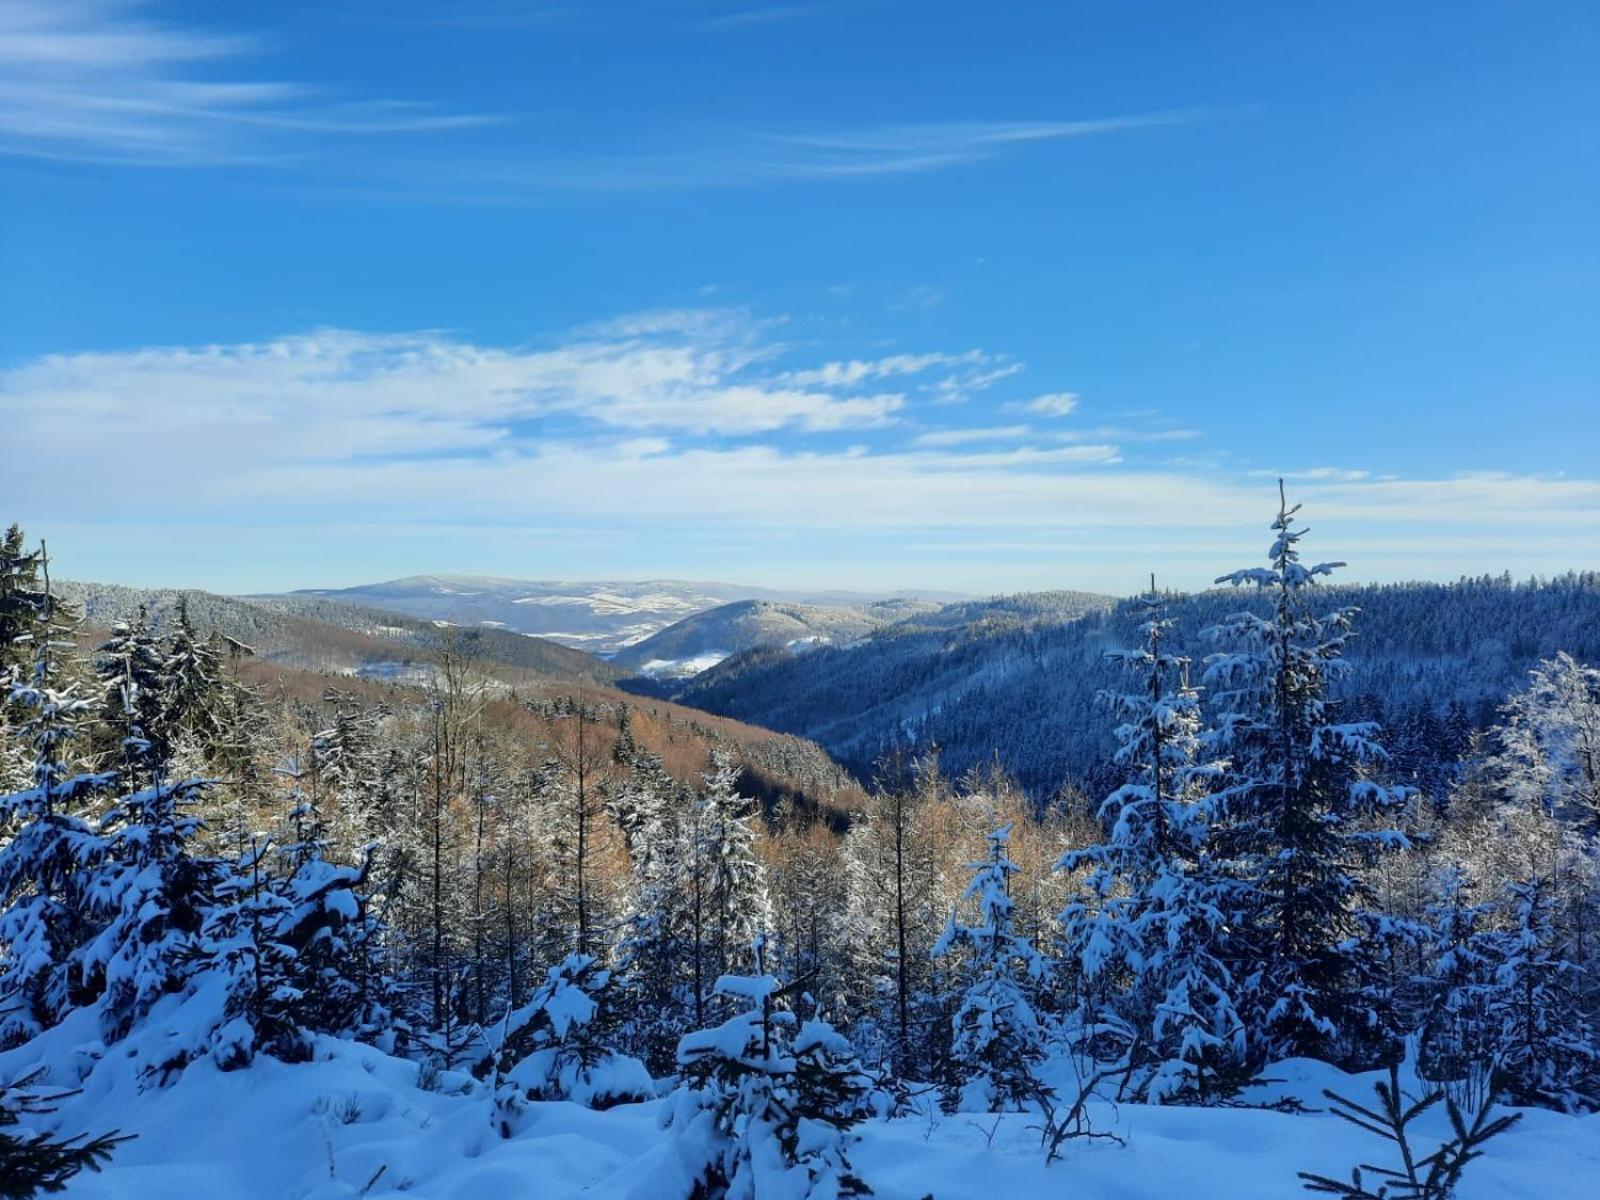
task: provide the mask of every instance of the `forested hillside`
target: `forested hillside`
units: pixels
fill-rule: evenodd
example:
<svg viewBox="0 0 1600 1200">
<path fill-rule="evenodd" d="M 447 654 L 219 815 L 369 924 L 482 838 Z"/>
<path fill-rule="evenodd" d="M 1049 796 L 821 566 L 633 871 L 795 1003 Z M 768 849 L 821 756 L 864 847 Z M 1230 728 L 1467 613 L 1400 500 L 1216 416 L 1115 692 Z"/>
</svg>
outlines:
<svg viewBox="0 0 1600 1200">
<path fill-rule="evenodd" d="M 457 635 L 418 640 L 413 678 L 319 671 L 261 658 L 199 622 L 286 639 L 310 618 L 195 595 L 92 632 L 15 529 L 0 546 L 0 999 L 0 1122 L 25 1129 L 8 1167 L 32 1189 L 105 1167 L 103 1196 L 145 1195 L 186 1162 L 254 1197 L 264 1184 L 232 1160 L 249 1125 L 288 1131 L 264 1178 L 305 1196 L 472 1194 L 544 1169 L 556 1194 L 824 1199 L 938 1192 L 946 1169 L 973 1195 L 983 1177 L 951 1126 L 925 1158 L 903 1151 L 956 1119 L 1028 1158 L 1017 1187 L 1049 1190 L 1051 1162 L 1126 1141 L 1125 1110 L 1187 1145 L 1217 1106 L 1265 1106 L 1278 1151 L 1249 1195 L 1277 1196 L 1300 1169 L 1342 1179 L 1367 1150 L 1294 1116 L 1353 1071 L 1455 1106 L 1463 1125 L 1431 1124 L 1433 1144 L 1455 1171 L 1502 1135 L 1533 1161 L 1564 1163 L 1585 1134 L 1600 1103 L 1600 972 L 1592 932 L 1600 923 L 1600 672 L 1584 664 L 1596 579 L 1342 590 L 1300 559 L 1294 511 L 1283 511 L 1267 563 L 1229 577 L 1236 589 L 1187 599 L 1154 595 L 1062 621 L 1070 597 L 1017 598 L 946 629 L 897 628 L 859 647 L 779 662 L 929 663 L 974 675 L 943 711 L 1003 708 L 975 730 L 1022 719 L 1109 742 L 1097 787 L 1042 805 L 996 759 L 973 768 L 931 748 L 888 755 L 865 793 L 813 743 L 579 679 L 516 675 Z M 1418 791 L 1338 691 L 1353 684 L 1425 706 L 1478 703 L 1495 724 Z M 215 1105 L 227 1145 L 182 1146 L 170 1126 Z M 1096 1177 L 1156 1183 L 1162 1157 L 1134 1146 Z M 1532 1195 L 1502 1160 L 1476 1195 Z M 1546 654 L 1492 706 L 1488 680 Z M 1499 1104 L 1539 1110 L 1524 1142 Z M 1039 683 L 1060 673 L 1084 694 L 1065 703 Z M 1204 626 L 1215 654 L 1203 665 L 1184 652 Z M 1493 627 L 1504 649 L 1473 653 Z"/>
<path fill-rule="evenodd" d="M 1095 697 L 1116 682 L 1116 668 L 1105 655 L 1136 642 L 1144 610 L 1134 601 L 1063 612 L 1052 593 L 1001 602 L 946 606 L 936 617 L 946 628 L 928 631 L 929 617 L 879 632 L 848 648 L 818 648 L 802 655 L 774 646 L 741 654 L 692 679 L 674 694 L 685 703 L 814 739 L 866 778 L 877 758 L 898 745 L 915 752 L 937 745 L 947 768 L 957 773 L 995 760 L 1038 797 L 1048 797 L 1069 780 L 1098 795 L 1114 777 L 1110 724 Z M 1564 649 L 1587 661 L 1600 660 L 1600 574 L 1589 572 L 1526 582 L 1491 576 L 1448 584 L 1320 585 L 1311 601 L 1319 608 L 1359 607 L 1349 647 L 1350 668 L 1335 690 L 1343 717 L 1384 723 L 1397 777 L 1437 787 L 1467 749 L 1472 732 L 1488 727 L 1506 693 L 1520 685 L 1531 665 Z M 1237 610 L 1265 612 L 1264 600 L 1238 588 L 1167 598 L 1175 644 L 1198 661 L 1218 649 L 1206 632 Z"/>
<path fill-rule="evenodd" d="M 865 605 L 805 605 L 752 600 L 721 606 L 687 618 L 611 655 L 610 662 L 650 679 L 668 679 L 696 675 L 735 653 L 761 647 L 782 647 L 798 653 L 818 646 L 850 644 L 878 629 L 939 611 L 939 605 L 911 600 L 888 600 Z"/>
<path fill-rule="evenodd" d="M 103 629 L 118 621 L 134 620 L 143 608 L 154 630 L 170 629 L 184 609 L 200 634 L 216 633 L 247 646 L 252 657 L 311 669 L 422 681 L 428 673 L 430 660 L 444 644 L 454 642 L 465 655 L 512 673 L 572 681 L 611 682 L 623 674 L 585 653 L 550 641 L 488 627 L 453 628 L 396 613 L 301 595 L 240 598 L 193 590 L 132 588 L 118 585 L 64 581 L 56 585 L 61 598 L 78 609 L 89 627 Z"/>
</svg>

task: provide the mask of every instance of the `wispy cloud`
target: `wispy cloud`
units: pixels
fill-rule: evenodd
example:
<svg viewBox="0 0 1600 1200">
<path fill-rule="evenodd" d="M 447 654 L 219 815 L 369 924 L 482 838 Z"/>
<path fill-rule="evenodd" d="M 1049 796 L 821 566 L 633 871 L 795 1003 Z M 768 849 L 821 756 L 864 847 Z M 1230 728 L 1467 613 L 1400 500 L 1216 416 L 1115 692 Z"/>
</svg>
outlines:
<svg viewBox="0 0 1600 1200">
<path fill-rule="evenodd" d="M 1299 470 L 1252 470 L 1249 474 L 1253 477 L 1273 477 L 1299 481 L 1323 481 L 1356 482 L 1368 479 L 1372 476 L 1368 470 L 1331 467 L 1326 466 Z"/>
<path fill-rule="evenodd" d="M 1064 417 L 1076 411 L 1080 398 L 1076 393 L 1066 392 L 1057 392 L 1038 396 L 1030 400 L 1016 403 L 1010 406 L 1011 410 L 1027 412 L 1049 417 Z"/>
<path fill-rule="evenodd" d="M 415 570 L 419 529 L 543 530 L 565 523 L 687 550 L 710 539 L 745 545 L 782 536 L 887 570 L 897 546 L 962 544 L 974 558 L 962 585 L 995 578 L 994 546 L 1016 545 L 1027 562 L 1060 561 L 1061 580 L 1120 580 L 1130 564 L 1197 560 L 1193 583 L 1214 576 L 1217 545 L 1251 548 L 1276 497 L 1267 481 L 1214 465 L 1147 464 L 1122 453 L 1142 429 L 952 420 L 972 411 L 938 407 L 921 388 L 925 377 L 1000 356 L 972 350 L 792 364 L 796 350 L 778 340 L 784 325 L 727 309 L 655 311 L 604 322 L 529 347 L 495 347 L 437 333 L 379 334 L 329 330 L 258 343 L 47 356 L 0 373 L 0 407 L 21 453 L 7 461 L 7 493 L 31 500 L 23 518 L 89 529 L 122 512 L 175 531 L 206 521 L 318 531 L 318 555 L 330 556 L 329 514 L 360 532 L 360 547 L 388 541 Z M 1538 545 L 1542 570 L 1600 537 L 1600 481 L 1504 473 L 1393 480 L 1313 468 L 1295 481 L 1296 496 L 1317 516 L 1319 533 L 1339 533 L 1338 552 L 1366 543 L 1394 573 L 1444 573 L 1506 561 L 1499 547 Z M 930 550 L 928 561 L 958 574 L 948 552 Z M 58 487 L 62 462 L 72 462 L 74 487 Z"/>
<path fill-rule="evenodd" d="M 185 166 L 281 162 L 302 151 L 301 138 L 423 134 L 483 124 L 491 117 L 442 113 L 420 103 L 387 99 L 334 99 L 319 88 L 298 82 L 218 76 L 264 48 L 257 39 L 222 35 L 143 17 L 136 4 L 114 0 L 10 0 L 0 8 L 0 153 L 138 166 Z"/>
<path fill-rule="evenodd" d="M 1100 425 L 1084 429 L 1052 430 L 1049 436 L 1056 440 L 1073 442 L 1110 440 L 1125 443 L 1164 443 L 1195 440 L 1203 436 L 1199 430 L 1179 427 L 1150 428 Z"/>
<path fill-rule="evenodd" d="M 939 447 L 956 446 L 995 441 L 1013 441 L 1029 438 L 1032 434 L 1030 427 L 1025 425 L 1010 425 L 1012 426 L 961 428 L 931 431 L 917 436 L 914 441 L 920 446 Z"/>
<path fill-rule="evenodd" d="M 813 176 L 894 173 L 929 170 L 977 162 L 1029 144 L 1065 141 L 1192 123 L 1216 116 L 1206 110 L 1173 110 L 1084 120 L 958 121 L 889 124 L 835 132 L 770 134 L 767 167 Z"/>
<path fill-rule="evenodd" d="M 559 147 L 536 148 L 524 143 L 516 155 L 477 162 L 454 162 L 437 183 L 453 197 L 504 200 L 563 193 L 603 193 L 749 187 L 789 183 L 849 183 L 973 166 L 1044 143 L 1111 135 L 1205 119 L 1201 113 L 1158 113 L 1102 120 L 1043 122 L 935 122 L 820 131 L 705 124 L 655 128 L 633 121 L 625 148 L 594 144 L 580 151 Z M 927 283 L 907 290 L 893 305 L 900 309 L 931 309 L 948 298 L 945 289 Z M 416 187 L 423 163 L 409 164 L 407 180 Z"/>
<path fill-rule="evenodd" d="M 700 23 L 706 28 L 731 30 L 782 23 L 819 16 L 831 10 L 833 5 L 819 3 L 794 3 L 739 7 L 704 18 Z"/>
<path fill-rule="evenodd" d="M 731 310 L 672 310 L 651 312 L 581 329 L 551 348 L 488 348 L 434 333 L 378 335 L 329 330 L 259 344 L 146 350 L 138 353 L 51 356 L 0 376 L 0 393 L 26 426 L 50 440 L 67 442 L 78 425 L 91 420 L 110 445 L 158 429 L 165 436 L 229 426 L 249 429 L 257 452 L 326 459 L 357 455 L 474 452 L 514 442 L 528 423 L 562 418 L 598 431 L 680 431 L 697 435 L 744 436 L 786 429 L 812 433 L 886 426 L 907 401 L 900 393 L 803 384 L 762 368 L 781 348 L 762 338 L 766 325 Z"/>
<path fill-rule="evenodd" d="M 972 350 L 957 354 L 934 353 L 924 354 L 899 354 L 871 360 L 828 361 L 819 367 L 790 371 L 783 376 L 785 381 L 800 386 L 854 386 L 866 381 L 924 373 L 935 368 L 980 367 L 993 361 L 992 357 L 979 350 Z"/>
<path fill-rule="evenodd" d="M 816 129 L 673 123 L 654 127 L 634 113 L 618 114 L 610 134 L 592 135 L 581 149 L 559 141 L 557 124 L 530 122 L 515 143 L 452 140 L 445 160 L 427 139 L 511 121 L 516 115 L 456 112 L 427 100 L 343 95 L 330 81 L 271 78 L 254 68 L 273 46 L 258 36 L 218 34 L 209 28 L 150 17 L 136 0 L 11 0 L 0 7 L 0 154 L 134 167 L 270 167 L 308 177 L 337 172 L 340 187 L 378 186 L 404 179 L 404 195 L 415 200 L 513 200 L 557 193 L 749 186 L 783 182 L 864 179 L 961 167 L 1040 144 L 1127 133 L 1209 119 L 1203 110 L 1166 111 L 1081 120 L 941 121 Z M 730 7 L 692 19 L 733 26 L 810 16 L 816 5 Z M 560 20 L 574 13 L 563 6 L 533 5 L 482 9 L 496 19 Z M 935 305 L 943 292 L 927 287 L 906 297 L 909 305 Z"/>
</svg>

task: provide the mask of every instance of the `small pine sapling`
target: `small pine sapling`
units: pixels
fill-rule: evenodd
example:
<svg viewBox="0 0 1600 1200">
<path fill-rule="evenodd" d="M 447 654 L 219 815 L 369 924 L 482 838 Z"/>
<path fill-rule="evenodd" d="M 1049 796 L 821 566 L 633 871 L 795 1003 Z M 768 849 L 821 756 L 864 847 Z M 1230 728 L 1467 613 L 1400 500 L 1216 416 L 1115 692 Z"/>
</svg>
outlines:
<svg viewBox="0 0 1600 1200">
<path fill-rule="evenodd" d="M 56 1194 L 64 1191 L 69 1180 L 83 1170 L 100 1171 L 117 1145 L 130 1139 L 130 1135 L 120 1135 L 114 1131 L 89 1139 L 86 1134 L 60 1140 L 43 1133 L 21 1133 L 14 1131 L 21 1116 L 52 1113 L 54 1103 L 74 1093 L 59 1092 L 46 1095 L 28 1090 L 45 1068 L 40 1069 L 0 1089 L 0 1200 L 29 1200 L 39 1194 Z"/>
<path fill-rule="evenodd" d="M 1488 1141 L 1513 1127 L 1522 1114 L 1491 1115 L 1492 1103 L 1485 1101 L 1468 1124 L 1459 1106 L 1440 1089 L 1408 1104 L 1400 1089 L 1397 1066 L 1390 1065 L 1389 1080 L 1376 1083 L 1377 1108 L 1368 1108 L 1325 1088 L 1324 1092 L 1336 1116 L 1393 1144 L 1402 1159 L 1400 1168 L 1364 1164 L 1352 1170 L 1349 1182 L 1300 1171 L 1306 1190 L 1353 1200 L 1450 1200 L 1467 1164 L 1481 1156 Z M 1419 1156 L 1411 1143 L 1410 1127 L 1421 1115 L 1444 1102 L 1453 1135 L 1427 1155 Z M 1376 1180 L 1372 1188 L 1364 1181 L 1363 1170 Z"/>
<path fill-rule="evenodd" d="M 502 1024 L 497 1044 L 473 1069 L 480 1078 L 492 1078 L 501 1091 L 517 1088 L 523 1097 L 539 1100 L 571 1100 L 596 1109 L 647 1099 L 655 1093 L 652 1082 L 642 1063 L 613 1049 L 605 1038 L 612 1025 L 608 1012 L 612 975 L 590 955 L 572 954 L 551 969 L 526 1006 L 509 1013 Z"/>
<path fill-rule="evenodd" d="M 797 985 L 782 986 L 765 971 L 765 938 L 755 940 L 756 975 L 719 977 L 715 990 L 723 997 L 744 1002 L 748 1007 L 719 1026 L 690 1033 L 680 1041 L 679 1058 L 685 1082 L 668 1106 L 666 1123 L 702 1163 L 691 1192 L 692 1200 L 762 1200 L 777 1196 L 801 1200 L 831 1200 L 872 1194 L 870 1188 L 854 1173 L 847 1154 L 855 1139 L 849 1131 L 862 1115 L 867 1084 L 848 1042 L 824 1021 L 814 1018 L 796 1032 L 794 1014 L 777 1006 Z"/>
</svg>

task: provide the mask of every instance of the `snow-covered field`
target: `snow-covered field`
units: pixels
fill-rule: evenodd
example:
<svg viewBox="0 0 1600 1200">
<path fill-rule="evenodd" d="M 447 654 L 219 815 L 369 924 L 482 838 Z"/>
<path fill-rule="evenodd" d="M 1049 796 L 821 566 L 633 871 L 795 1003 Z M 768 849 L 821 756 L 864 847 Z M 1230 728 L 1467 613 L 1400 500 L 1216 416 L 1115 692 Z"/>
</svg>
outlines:
<svg viewBox="0 0 1600 1200">
<path fill-rule="evenodd" d="M 711 668 L 729 656 L 728 651 L 714 650 L 709 652 L 681 659 L 652 659 L 639 668 L 639 674 L 653 678 L 669 677 L 674 678 L 689 677 Z"/>
<path fill-rule="evenodd" d="M 197 1061 L 171 1087 L 138 1090 L 129 1059 L 116 1051 L 92 1066 L 80 1095 L 65 1101 L 49 1123 L 64 1131 L 119 1129 L 138 1137 L 120 1147 L 105 1172 L 75 1177 L 65 1194 L 84 1200 L 161 1200 L 192 1195 L 212 1200 L 344 1200 L 355 1197 L 425 1197 L 435 1200 L 661 1198 L 684 1195 L 687 1169 L 672 1135 L 659 1127 L 660 1100 L 597 1112 L 569 1103 L 532 1103 L 510 1140 L 491 1129 L 488 1090 L 465 1074 L 445 1072 L 428 1091 L 418 1086 L 418 1066 L 364 1046 L 327 1039 L 314 1063 L 287 1065 L 262 1057 L 249 1069 L 226 1073 Z M 941 1113 L 930 1103 L 925 1114 L 865 1123 L 851 1159 L 862 1177 L 885 1200 L 1039 1197 L 1283 1200 L 1301 1193 L 1298 1169 L 1345 1177 L 1356 1162 L 1387 1161 L 1377 1141 L 1322 1111 L 1296 1115 L 1265 1109 L 1165 1108 L 1099 1103 L 1092 1112 L 1094 1128 L 1118 1134 L 1127 1144 L 1069 1142 L 1063 1159 L 1046 1166 L 1033 1116 Z M 1466 1173 L 1460 1200 L 1586 1200 L 1600 1194 L 1600 1115 L 1577 1117 L 1532 1109 Z M 1365 1101 L 1374 1077 L 1350 1077 L 1303 1059 L 1280 1065 L 1261 1097 L 1293 1095 L 1320 1109 L 1323 1086 Z M 53 1038 L 51 1086 L 77 1086 L 69 1039 Z M 36 1050 L 0 1056 L 0 1071 L 12 1076 Z M 1424 1130 L 1442 1134 L 1442 1114 Z"/>
</svg>

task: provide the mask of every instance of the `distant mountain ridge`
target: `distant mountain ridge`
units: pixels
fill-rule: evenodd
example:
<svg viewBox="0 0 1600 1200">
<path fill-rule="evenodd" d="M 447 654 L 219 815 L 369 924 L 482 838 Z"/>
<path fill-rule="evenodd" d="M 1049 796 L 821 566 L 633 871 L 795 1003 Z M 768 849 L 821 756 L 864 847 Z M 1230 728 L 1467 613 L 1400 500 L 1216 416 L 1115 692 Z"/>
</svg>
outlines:
<svg viewBox="0 0 1600 1200">
<path fill-rule="evenodd" d="M 943 607 L 927 600 L 891 599 L 864 605 L 838 606 L 781 603 L 765 600 L 745 600 L 697 613 L 615 653 L 610 661 L 650 678 L 688 677 L 737 653 L 762 646 L 781 646 L 798 651 L 823 645 L 847 645 L 884 626 L 936 612 Z"/>
<path fill-rule="evenodd" d="M 614 654 L 686 618 L 732 602 L 754 600 L 791 604 L 856 607 L 894 599 L 912 598 L 910 593 L 864 593 L 834 590 L 779 590 L 716 582 L 672 580 L 612 581 L 540 581 L 481 576 L 419 575 L 342 589 L 308 589 L 282 594 L 405 614 L 414 618 L 467 626 L 483 626 L 534 635 L 600 655 Z M 917 595 L 935 601 L 966 599 L 959 594 L 930 592 Z M 283 596 L 259 596 L 252 599 L 278 599 Z"/>
<path fill-rule="evenodd" d="M 929 615 L 876 630 L 845 650 L 824 646 L 804 655 L 773 645 L 747 650 L 678 685 L 673 700 L 813 740 L 864 778 L 876 758 L 892 747 L 939 748 L 945 767 L 955 773 L 999 759 L 1032 793 L 1044 798 L 1072 778 L 1097 796 L 1114 783 L 1112 719 L 1096 700 L 1101 689 L 1124 687 L 1127 680 L 1105 660 L 1105 651 L 1135 645 L 1143 612 L 1129 601 L 1090 603 L 1078 593 L 1044 593 L 944 606 Z M 1588 572 L 1521 584 L 1500 576 L 1448 583 L 1319 586 L 1319 607 L 1357 606 L 1360 610 L 1347 654 L 1350 670 L 1338 689 L 1347 718 L 1384 722 L 1397 771 L 1421 782 L 1423 773 L 1447 770 L 1472 732 L 1493 722 L 1497 707 L 1537 660 L 1564 650 L 1589 663 L 1600 662 L 1600 573 Z M 1231 588 L 1172 598 L 1168 613 L 1177 623 L 1170 646 L 1200 663 L 1216 648 L 1201 632 L 1233 611 L 1263 608 L 1265 597 Z"/>
<path fill-rule="evenodd" d="M 201 633 L 219 632 L 250 646 L 261 660 L 305 668 L 384 677 L 422 677 L 444 634 L 436 624 L 391 612 L 322 600 L 314 596 L 233 597 L 192 589 L 151 589 L 76 581 L 57 581 L 54 591 L 83 612 L 87 625 L 103 627 L 133 617 L 142 606 L 157 627 L 169 626 L 184 603 Z M 464 652 L 498 666 L 566 682 L 610 683 L 623 674 L 601 660 L 558 643 L 492 628 L 458 630 Z"/>
</svg>

